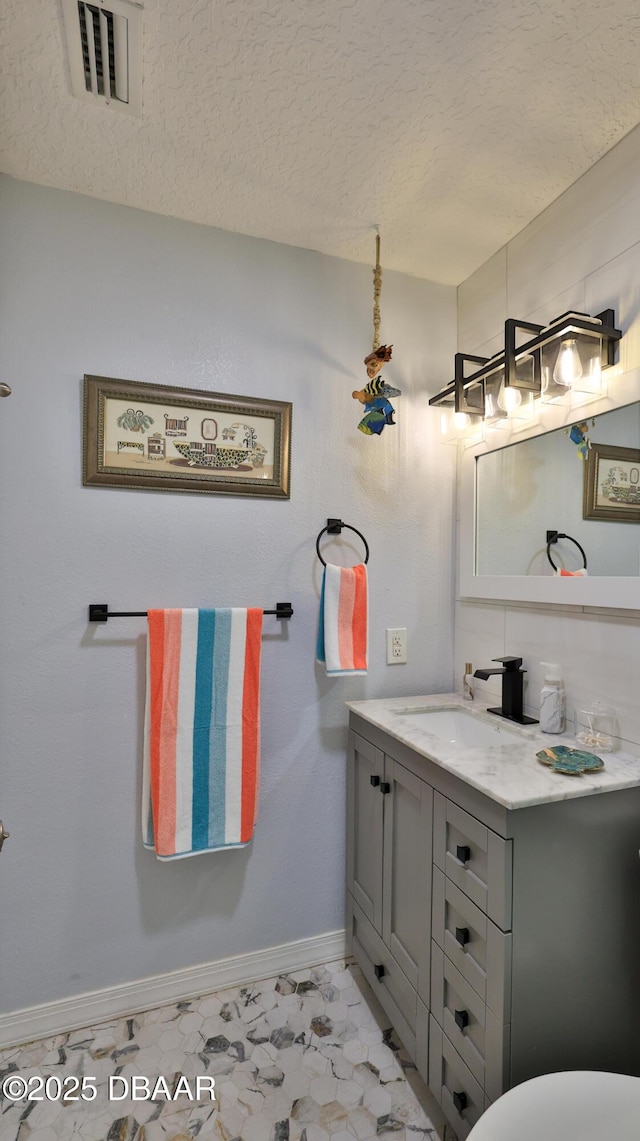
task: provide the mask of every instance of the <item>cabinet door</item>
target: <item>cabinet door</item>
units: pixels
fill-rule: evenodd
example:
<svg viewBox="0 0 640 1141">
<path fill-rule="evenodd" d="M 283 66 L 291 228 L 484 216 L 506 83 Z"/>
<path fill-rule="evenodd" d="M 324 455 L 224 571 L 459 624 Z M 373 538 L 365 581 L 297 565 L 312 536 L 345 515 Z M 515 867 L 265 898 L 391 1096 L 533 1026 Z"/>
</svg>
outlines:
<svg viewBox="0 0 640 1141">
<path fill-rule="evenodd" d="M 384 797 L 380 791 L 384 775 L 384 753 L 350 730 L 349 737 L 347 795 L 347 887 L 362 912 L 378 932 L 382 932 L 382 885 L 383 821 Z"/>
<path fill-rule="evenodd" d="M 429 1001 L 429 963 L 430 941 L 432 821 L 433 791 L 429 786 L 386 754 L 385 759 L 385 780 L 390 790 L 384 798 L 383 938 L 405 975 L 427 1005 Z"/>
</svg>

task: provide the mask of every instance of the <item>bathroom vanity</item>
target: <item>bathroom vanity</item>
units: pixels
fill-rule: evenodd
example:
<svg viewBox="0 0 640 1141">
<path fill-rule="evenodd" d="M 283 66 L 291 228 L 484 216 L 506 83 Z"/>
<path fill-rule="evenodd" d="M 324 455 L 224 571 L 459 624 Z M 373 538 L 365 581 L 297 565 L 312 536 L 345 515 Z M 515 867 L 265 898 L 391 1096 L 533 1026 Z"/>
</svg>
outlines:
<svg viewBox="0 0 640 1141">
<path fill-rule="evenodd" d="M 577 776 L 555 774 L 536 759 L 536 752 L 550 744 L 574 744 L 570 737 L 542 734 L 536 726 L 518 727 L 489 714 L 478 702 L 472 708 L 457 695 L 349 702 L 347 920 L 351 949 L 397 1033 L 462 1141 L 487 1106 L 502 1093 L 527 1078 L 555 1070 L 598 1069 L 640 1075 L 640 759 L 624 753 L 606 754 L 604 771 Z"/>
</svg>

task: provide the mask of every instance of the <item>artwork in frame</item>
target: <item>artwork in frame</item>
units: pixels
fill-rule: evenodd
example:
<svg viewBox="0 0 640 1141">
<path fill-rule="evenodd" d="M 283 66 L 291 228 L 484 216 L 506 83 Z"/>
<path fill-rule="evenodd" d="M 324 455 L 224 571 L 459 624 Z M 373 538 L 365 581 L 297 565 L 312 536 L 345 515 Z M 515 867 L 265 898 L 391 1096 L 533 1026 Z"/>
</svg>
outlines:
<svg viewBox="0 0 640 1141">
<path fill-rule="evenodd" d="M 292 407 L 290 403 L 104 377 L 84 375 L 84 397 L 83 485 L 281 498 L 290 498 L 290 444 Z"/>
<path fill-rule="evenodd" d="M 585 462 L 583 512 L 583 519 L 636 523 L 640 523 L 640 450 L 602 444 L 592 443 Z"/>
</svg>

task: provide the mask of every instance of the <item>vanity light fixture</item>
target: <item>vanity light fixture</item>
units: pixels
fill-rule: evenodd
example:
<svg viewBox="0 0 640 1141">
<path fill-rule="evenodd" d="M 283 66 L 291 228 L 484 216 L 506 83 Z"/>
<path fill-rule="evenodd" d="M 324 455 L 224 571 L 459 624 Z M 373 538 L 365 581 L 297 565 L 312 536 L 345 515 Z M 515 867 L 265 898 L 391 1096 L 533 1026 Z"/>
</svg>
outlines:
<svg viewBox="0 0 640 1141">
<path fill-rule="evenodd" d="M 615 317 L 613 309 L 607 309 L 592 318 L 585 314 L 571 312 L 564 314 L 540 333 L 536 340 L 540 342 L 541 400 L 546 401 L 578 403 L 602 393 L 604 388 L 603 370 L 614 364 L 617 340 L 622 336 L 621 331 L 614 327 Z M 574 393 L 582 394 L 582 399 L 574 400 Z"/>
<path fill-rule="evenodd" d="M 484 430 L 484 421 L 483 416 L 479 410 L 472 413 L 466 411 L 456 399 L 455 382 L 444 386 L 434 399 L 430 403 L 437 403 L 440 416 L 440 434 L 442 442 L 449 443 L 457 443 L 464 440 L 468 444 L 478 442 L 483 438 Z"/>
<path fill-rule="evenodd" d="M 607 308 L 596 316 L 570 311 L 555 319 L 547 326 L 511 319 L 505 322 L 505 348 L 490 359 L 461 353 L 455 354 L 454 381 L 429 400 L 430 405 L 453 406 L 456 414 L 464 413 L 476 421 L 480 418 L 491 428 L 510 428 L 535 418 L 535 401 L 580 404 L 602 393 L 604 386 L 602 371 L 615 363 L 616 344 L 623 334 L 615 326 L 615 311 Z M 535 334 L 528 340 L 518 345 L 518 333 Z M 465 366 L 471 363 L 481 366 L 465 376 Z"/>
</svg>

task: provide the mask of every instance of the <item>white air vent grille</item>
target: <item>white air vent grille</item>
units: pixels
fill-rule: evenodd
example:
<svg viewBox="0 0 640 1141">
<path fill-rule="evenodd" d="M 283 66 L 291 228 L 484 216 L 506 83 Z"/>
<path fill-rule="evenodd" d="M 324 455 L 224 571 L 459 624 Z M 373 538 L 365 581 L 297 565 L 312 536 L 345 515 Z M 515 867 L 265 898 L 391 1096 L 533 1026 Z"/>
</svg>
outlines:
<svg viewBox="0 0 640 1141">
<path fill-rule="evenodd" d="M 63 0 L 63 10 L 73 94 L 86 101 L 99 102 L 137 114 L 141 112 L 142 94 L 141 51 L 141 7 L 122 0 L 111 0 L 108 4 L 100 0 L 89 3 L 82 0 Z"/>
</svg>

